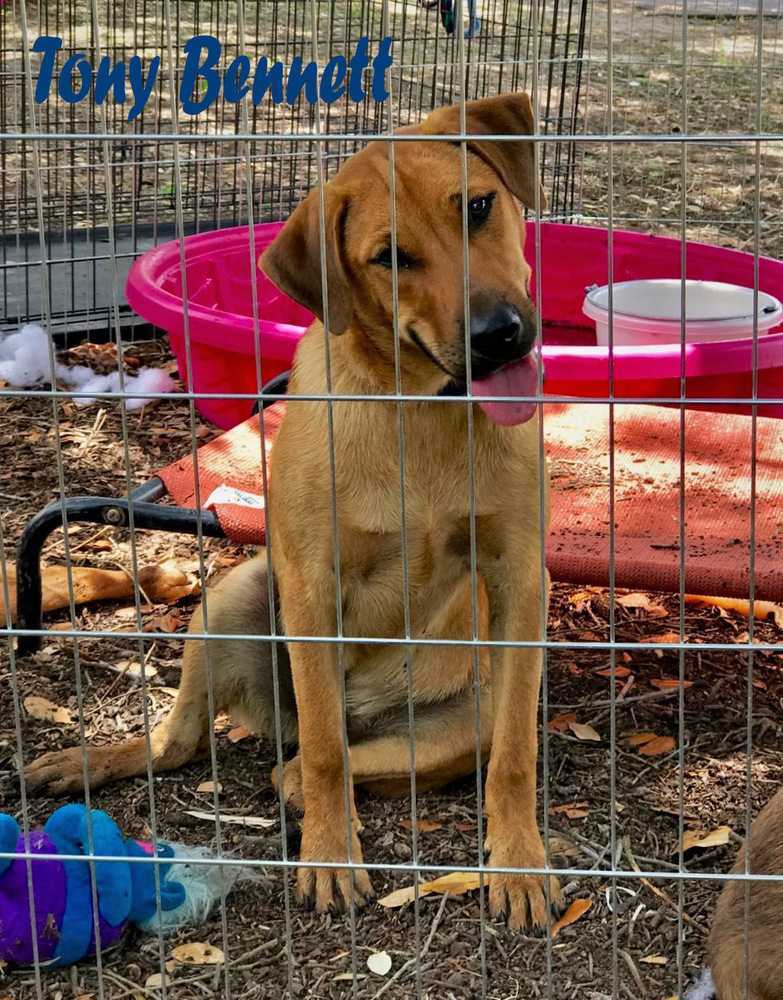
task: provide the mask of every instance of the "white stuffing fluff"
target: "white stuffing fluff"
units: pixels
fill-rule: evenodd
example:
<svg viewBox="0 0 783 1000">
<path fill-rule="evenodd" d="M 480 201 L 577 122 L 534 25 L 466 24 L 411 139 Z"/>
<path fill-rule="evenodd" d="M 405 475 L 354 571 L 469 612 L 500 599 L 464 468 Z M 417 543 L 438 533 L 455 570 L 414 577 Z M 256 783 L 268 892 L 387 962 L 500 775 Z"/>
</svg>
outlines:
<svg viewBox="0 0 783 1000">
<path fill-rule="evenodd" d="M 41 382 L 54 382 L 55 378 L 69 389 L 95 394 L 112 392 L 143 393 L 167 393 L 174 390 L 174 382 L 167 373 L 157 369 L 141 368 L 136 376 L 126 375 L 121 387 L 119 371 L 106 375 L 99 375 L 87 367 L 80 365 L 70 367 L 55 363 L 53 376 L 48 335 L 39 325 L 27 324 L 18 332 L 4 337 L 0 334 L 0 378 L 15 388 L 29 388 Z M 139 409 L 152 401 L 148 398 L 138 397 L 126 399 L 126 410 L 131 411 Z M 76 397 L 74 401 L 79 407 L 96 403 L 95 395 Z"/>
<path fill-rule="evenodd" d="M 47 335 L 40 326 L 26 325 L 19 332 L 0 339 L 0 377 L 14 387 L 30 387 L 41 381 L 52 381 L 52 372 Z"/>
<path fill-rule="evenodd" d="M 705 968 L 697 982 L 692 985 L 685 995 L 685 1000 L 711 1000 L 715 995 L 715 987 L 712 975 L 709 968 Z"/>
<path fill-rule="evenodd" d="M 179 882 L 186 890 L 186 900 L 175 909 L 157 912 L 138 925 L 144 932 L 170 934 L 184 926 L 197 926 L 206 921 L 215 905 L 224 894 L 228 894 L 238 881 L 256 881 L 264 879 L 264 875 L 249 866 L 229 865 L 191 865 L 186 862 L 190 858 L 207 858 L 213 856 L 207 848 L 188 845 L 170 844 L 177 859 L 184 859 L 184 863 L 174 863 L 164 879 Z"/>
</svg>

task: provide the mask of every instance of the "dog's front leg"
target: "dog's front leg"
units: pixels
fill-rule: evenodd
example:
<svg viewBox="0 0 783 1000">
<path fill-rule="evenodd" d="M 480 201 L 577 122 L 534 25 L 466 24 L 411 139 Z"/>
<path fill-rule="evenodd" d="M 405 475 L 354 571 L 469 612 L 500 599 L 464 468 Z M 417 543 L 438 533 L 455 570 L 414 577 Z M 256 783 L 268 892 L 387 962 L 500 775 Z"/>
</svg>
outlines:
<svg viewBox="0 0 783 1000">
<path fill-rule="evenodd" d="M 307 862 L 362 862 L 350 772 L 348 814 L 345 808 L 345 764 L 349 758 L 344 744 L 341 705 L 341 679 L 336 644 L 290 642 L 289 651 L 297 706 L 304 812 L 300 858 Z M 335 634 L 334 590 L 329 573 L 318 579 L 306 580 L 289 566 L 278 574 L 282 612 L 287 636 L 327 636 Z M 297 871 L 297 897 L 306 905 L 315 905 L 316 911 L 339 910 L 351 903 L 361 905 L 374 895 L 368 873 L 361 869 L 302 867 Z"/>
<path fill-rule="evenodd" d="M 493 648 L 492 682 L 495 711 L 491 753 L 486 784 L 487 839 L 490 866 L 541 868 L 545 865 L 545 853 L 537 822 L 536 806 L 537 720 L 542 668 L 542 652 L 539 648 Z M 541 638 L 542 586 L 548 588 L 548 578 L 542 582 L 538 555 L 516 551 L 495 556 L 485 570 L 489 588 L 492 639 L 499 641 L 533 641 Z M 548 916 L 547 897 L 543 878 L 535 875 L 492 874 L 489 878 L 490 910 L 493 916 L 505 916 L 512 930 L 546 925 Z M 549 903 L 556 909 L 561 903 L 559 881 L 549 876 Z"/>
</svg>

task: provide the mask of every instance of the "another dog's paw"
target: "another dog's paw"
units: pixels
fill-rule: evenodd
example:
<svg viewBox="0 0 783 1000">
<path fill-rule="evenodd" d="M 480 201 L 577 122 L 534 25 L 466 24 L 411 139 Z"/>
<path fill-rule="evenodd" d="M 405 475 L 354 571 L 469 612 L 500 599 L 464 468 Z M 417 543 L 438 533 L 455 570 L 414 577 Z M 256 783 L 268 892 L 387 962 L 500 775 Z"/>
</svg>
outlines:
<svg viewBox="0 0 783 1000">
<path fill-rule="evenodd" d="M 363 868 L 330 868 L 302 867 L 297 870 L 297 880 L 296 893 L 298 901 L 308 908 L 314 908 L 319 913 L 344 911 L 353 906 L 362 907 L 375 896 L 369 874 Z M 326 833 L 323 827 L 314 830 L 305 817 L 302 836 L 301 861 L 317 862 L 344 862 L 348 860 L 344 836 L 337 834 L 334 829 Z M 351 863 L 362 863 L 362 852 L 358 837 L 354 831 L 351 839 Z"/>
<path fill-rule="evenodd" d="M 494 918 L 506 918 L 509 929 L 516 932 L 530 928 L 545 929 L 553 914 L 557 915 L 563 908 L 563 898 L 559 880 L 554 876 L 549 876 L 503 873 L 491 873 L 488 880 L 490 913 Z M 543 845 L 537 831 L 534 836 L 522 837 L 517 836 L 499 837 L 494 830 L 494 836 L 488 838 L 492 845 L 489 862 L 490 866 L 514 868 L 546 868 Z"/>
<path fill-rule="evenodd" d="M 32 789 L 40 789 L 52 795 L 62 795 L 82 791 L 84 787 L 83 757 L 81 748 L 77 747 L 44 754 L 25 767 L 24 776 L 27 786 Z"/>
</svg>

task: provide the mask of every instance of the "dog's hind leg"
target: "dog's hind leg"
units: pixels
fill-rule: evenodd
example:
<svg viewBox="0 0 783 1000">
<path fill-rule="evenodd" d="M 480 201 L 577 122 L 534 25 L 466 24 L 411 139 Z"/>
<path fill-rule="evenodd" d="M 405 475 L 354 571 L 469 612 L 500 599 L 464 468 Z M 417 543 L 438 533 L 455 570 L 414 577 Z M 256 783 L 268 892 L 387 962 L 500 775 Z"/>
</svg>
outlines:
<svg viewBox="0 0 783 1000">
<path fill-rule="evenodd" d="M 480 737 L 482 762 L 486 761 L 490 750 L 492 730 L 492 692 L 486 688 L 481 691 L 481 724 L 479 733 L 476 726 L 476 709 L 474 691 L 469 689 L 447 702 L 414 708 L 413 737 L 409 731 L 407 709 L 384 725 L 385 733 L 351 744 L 349 751 L 351 772 L 354 785 L 364 787 L 377 794 L 388 796 L 400 796 L 408 794 L 411 788 L 411 745 L 415 745 L 416 791 L 425 791 L 437 788 L 476 771 L 478 759 L 475 747 Z M 303 806 L 300 759 L 298 755 L 284 765 L 284 792 L 286 800 L 292 807 L 301 811 Z M 277 787 L 278 772 L 276 767 L 271 777 Z"/>
<path fill-rule="evenodd" d="M 88 782 L 93 789 L 114 780 L 146 773 L 149 754 L 153 773 L 178 768 L 209 747 L 209 713 L 208 680 L 211 674 L 215 712 L 229 711 L 257 732 L 273 733 L 271 642 L 248 640 L 190 640 L 184 641 L 182 677 L 173 710 L 149 734 L 149 744 L 144 734 L 115 745 L 85 748 Z M 265 557 L 260 557 L 237 566 L 208 592 L 207 602 L 209 633 L 242 635 L 267 634 L 270 630 Z M 49 753 L 33 761 L 25 770 L 27 785 L 56 795 L 81 791 L 84 785 L 84 766 L 81 746 Z M 287 654 L 283 643 L 277 644 L 280 670 L 281 720 L 285 742 L 295 737 L 295 716 Z M 203 606 L 193 614 L 188 632 L 203 632 Z"/>
</svg>

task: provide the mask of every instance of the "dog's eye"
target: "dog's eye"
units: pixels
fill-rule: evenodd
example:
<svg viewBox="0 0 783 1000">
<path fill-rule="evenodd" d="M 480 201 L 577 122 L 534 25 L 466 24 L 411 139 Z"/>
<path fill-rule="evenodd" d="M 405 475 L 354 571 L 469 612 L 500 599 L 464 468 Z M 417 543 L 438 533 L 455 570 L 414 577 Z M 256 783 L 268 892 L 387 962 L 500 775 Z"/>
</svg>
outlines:
<svg viewBox="0 0 783 1000">
<path fill-rule="evenodd" d="M 369 263 L 378 265 L 390 269 L 393 267 L 392 254 L 392 248 L 389 244 L 373 257 Z M 398 247 L 397 250 L 397 266 L 399 270 L 411 268 L 414 262 L 411 257 Z"/>
<path fill-rule="evenodd" d="M 471 228 L 476 228 L 486 222 L 490 214 L 495 195 L 492 193 L 481 196 L 471 199 L 468 204 L 468 220 Z"/>
</svg>

